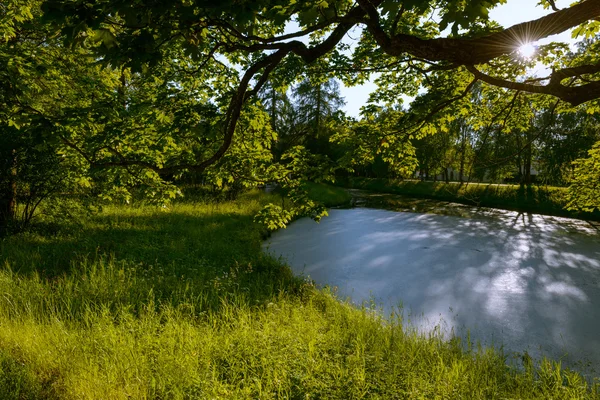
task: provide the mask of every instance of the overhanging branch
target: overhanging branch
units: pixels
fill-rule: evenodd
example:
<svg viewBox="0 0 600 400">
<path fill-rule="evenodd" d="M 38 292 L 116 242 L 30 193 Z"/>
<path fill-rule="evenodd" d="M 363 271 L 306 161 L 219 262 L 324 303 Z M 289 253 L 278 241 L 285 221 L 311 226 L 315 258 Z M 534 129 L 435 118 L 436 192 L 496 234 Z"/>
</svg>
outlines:
<svg viewBox="0 0 600 400">
<path fill-rule="evenodd" d="M 574 106 L 582 104 L 586 102 L 600 97 L 600 82 L 595 81 L 579 86 L 566 86 L 559 83 L 564 79 L 575 76 L 576 71 L 590 70 L 595 69 L 600 71 L 600 65 L 576 67 L 556 71 L 551 74 L 549 85 L 536 85 L 528 83 L 510 81 L 488 75 L 478 70 L 475 66 L 467 65 L 466 67 L 474 76 L 482 81 L 494 86 L 520 91 L 532 93 L 547 94 L 569 103 Z"/>
<path fill-rule="evenodd" d="M 422 39 L 412 35 L 402 34 L 389 36 L 380 25 L 376 8 L 377 2 L 366 0 L 357 0 L 370 17 L 363 21 L 379 46 L 389 55 L 398 56 L 406 53 L 432 61 L 444 61 L 460 65 L 473 65 L 486 63 L 493 59 L 513 52 L 522 44 L 539 40 L 565 31 L 600 16 L 600 0 L 587 0 L 538 19 L 515 25 L 502 31 L 478 38 L 446 38 Z"/>
</svg>

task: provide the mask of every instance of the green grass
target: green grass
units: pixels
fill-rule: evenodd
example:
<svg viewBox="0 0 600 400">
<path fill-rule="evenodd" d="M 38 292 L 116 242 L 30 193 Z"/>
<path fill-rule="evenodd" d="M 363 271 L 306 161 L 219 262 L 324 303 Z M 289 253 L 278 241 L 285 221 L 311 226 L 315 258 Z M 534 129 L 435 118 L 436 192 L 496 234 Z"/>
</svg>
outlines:
<svg viewBox="0 0 600 400">
<path fill-rule="evenodd" d="M 352 198 L 350 194 L 345 190 L 339 187 L 321 183 L 306 182 L 304 186 L 310 198 L 323 204 L 328 207 L 346 207 L 350 206 Z"/>
<path fill-rule="evenodd" d="M 397 319 L 385 320 L 368 310 L 356 309 L 291 274 L 290 269 L 278 261 L 263 255 L 259 249 L 265 231 L 253 222 L 253 216 L 271 197 L 255 192 L 243 195 L 238 201 L 221 203 L 201 202 L 179 203 L 164 211 L 142 206 L 109 206 L 100 214 L 75 225 L 59 227 L 55 235 L 23 234 L 0 241 L 0 399 L 275 399 L 524 398 L 555 399 L 600 398 L 597 387 L 590 387 L 581 377 L 547 362 L 535 367 L 527 365 L 521 372 L 506 366 L 505 357 L 489 349 L 464 349 L 457 340 L 445 341 L 437 336 L 421 337 Z"/>
<path fill-rule="evenodd" d="M 516 211 L 600 221 L 600 212 L 591 213 L 571 211 L 565 209 L 567 202 L 567 188 L 547 186 L 538 186 L 522 187 L 518 185 L 504 185 L 471 183 L 467 184 L 421 181 L 410 181 L 379 179 L 351 178 L 340 183 L 347 187 L 383 193 L 388 193 L 454 202 L 483 207 L 501 208 Z"/>
</svg>

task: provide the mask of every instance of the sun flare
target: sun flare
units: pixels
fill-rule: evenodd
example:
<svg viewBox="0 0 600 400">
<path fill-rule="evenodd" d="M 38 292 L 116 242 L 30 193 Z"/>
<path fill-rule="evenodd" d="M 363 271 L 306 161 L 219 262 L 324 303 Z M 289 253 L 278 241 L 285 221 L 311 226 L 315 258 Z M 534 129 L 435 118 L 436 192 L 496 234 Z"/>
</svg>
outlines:
<svg viewBox="0 0 600 400">
<path fill-rule="evenodd" d="M 522 58 L 530 59 L 535 55 L 536 51 L 536 47 L 533 44 L 529 43 L 525 43 L 518 48 L 518 51 Z"/>
</svg>

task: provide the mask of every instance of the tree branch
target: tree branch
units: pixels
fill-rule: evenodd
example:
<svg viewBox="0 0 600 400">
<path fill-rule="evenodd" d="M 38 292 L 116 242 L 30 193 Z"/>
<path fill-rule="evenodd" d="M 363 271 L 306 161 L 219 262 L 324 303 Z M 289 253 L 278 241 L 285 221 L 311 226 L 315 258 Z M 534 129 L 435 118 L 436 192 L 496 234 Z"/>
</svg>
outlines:
<svg viewBox="0 0 600 400">
<path fill-rule="evenodd" d="M 363 21 L 379 46 L 389 55 L 398 56 L 406 53 L 433 61 L 444 61 L 459 65 L 471 65 L 482 64 L 500 56 L 514 52 L 520 45 L 560 33 L 600 16 L 600 0 L 587 0 L 538 19 L 515 25 L 502 31 L 478 38 L 446 38 L 422 39 L 412 35 L 402 34 L 389 37 L 380 25 L 376 8 L 378 2 L 366 0 L 358 0 L 359 4 L 364 8 L 370 17 Z"/>
<path fill-rule="evenodd" d="M 560 84 L 563 79 L 574 76 L 582 71 L 600 71 L 600 65 L 594 66 L 588 66 L 574 67 L 556 71 L 551 74 L 549 85 L 536 85 L 528 83 L 510 81 L 488 75 L 478 70 L 475 66 L 467 65 L 466 67 L 474 76 L 482 81 L 494 86 L 525 92 L 551 95 L 559 99 L 567 102 L 575 106 L 600 97 L 600 82 L 595 81 L 579 86 L 567 86 Z"/>
</svg>

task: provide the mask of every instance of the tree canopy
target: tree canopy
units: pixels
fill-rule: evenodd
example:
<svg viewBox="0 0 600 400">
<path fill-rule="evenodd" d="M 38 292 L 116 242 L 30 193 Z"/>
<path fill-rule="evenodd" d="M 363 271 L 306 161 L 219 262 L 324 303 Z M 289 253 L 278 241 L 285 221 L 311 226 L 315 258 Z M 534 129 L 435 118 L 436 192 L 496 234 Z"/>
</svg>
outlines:
<svg viewBox="0 0 600 400">
<path fill-rule="evenodd" d="M 476 172 L 483 159 L 492 164 L 502 155 L 503 131 L 520 132 L 513 147 L 533 158 L 532 144 L 566 115 L 594 116 L 600 109 L 600 60 L 598 46 L 600 0 L 583 0 L 560 10 L 552 0 L 542 0 L 539 5 L 549 10 L 546 16 L 505 28 L 489 19 L 489 11 L 508 0 L 344 0 L 282 1 L 186 0 L 179 2 L 136 0 L 6 0 L 0 9 L 0 90 L 2 137 L 12 139 L 3 148 L 3 193 L 14 191 L 24 165 L 56 165 L 48 170 L 70 171 L 59 178 L 76 188 L 103 181 L 105 196 L 126 195 L 123 186 L 138 185 L 152 198 L 161 199 L 175 196 L 178 189 L 170 183 L 183 176 L 199 173 L 217 183 L 227 181 L 260 182 L 270 179 L 290 182 L 302 175 L 328 176 L 334 167 L 291 145 L 287 154 L 273 157 L 272 144 L 299 127 L 287 125 L 275 110 L 292 110 L 286 97 L 292 86 L 311 95 L 298 100 L 300 116 L 311 123 L 317 137 L 324 128 L 321 118 L 335 115 L 319 97 L 339 81 L 352 86 L 372 79 L 378 84 L 358 122 L 341 115 L 329 120 L 327 140 L 341 145 L 343 169 L 379 160 L 398 173 L 407 174 L 416 167 L 415 154 L 446 154 L 419 168 L 433 169 L 458 165 L 461 176 Z M 587 190 L 596 190 L 597 148 L 586 148 L 574 179 Z M 571 29 L 580 40 L 576 47 L 563 43 L 539 45 L 533 58 L 519 57 L 518 47 Z M 541 61 L 547 68 L 547 76 L 531 76 L 530 70 Z M 12 195 L 4 195 L 0 205 L 8 214 Z M 404 94 L 415 98 L 408 108 L 401 101 Z M 415 142 L 438 133 L 437 142 Z M 599 208 L 586 199 L 584 208 Z M 323 156 L 336 159 L 331 148 Z M 329 98 L 338 108 L 341 99 Z"/>
<path fill-rule="evenodd" d="M 563 46 L 549 45 L 539 50 L 553 70 L 548 77 L 531 82 L 519 78 L 525 73 L 526 63 L 508 60 L 520 45 L 553 35 L 576 27 L 588 37 L 593 36 L 597 28 L 595 19 L 600 13 L 600 1 L 586 0 L 533 21 L 529 21 L 504 29 L 488 19 L 488 10 L 504 1 L 365 1 L 319 1 L 298 2 L 276 1 L 202 1 L 166 2 L 100 0 L 95 2 L 50 0 L 42 4 L 45 17 L 58 22 L 66 39 L 77 42 L 86 41 L 97 42 L 96 51 L 108 65 L 127 65 L 135 71 L 142 71 L 165 61 L 172 62 L 172 47 L 180 47 L 188 63 L 196 66 L 199 75 L 208 71 L 226 57 L 229 69 L 237 67 L 244 72 L 230 101 L 222 146 L 210 157 L 194 165 L 199 170 L 213 163 L 221 157 L 229 146 L 245 100 L 258 92 L 273 70 L 285 66 L 288 75 L 296 77 L 305 65 L 324 57 L 333 70 L 347 71 L 348 79 L 364 79 L 363 70 L 384 70 L 392 75 L 401 73 L 414 83 L 408 85 L 408 93 L 422 86 L 427 88 L 427 77 L 442 71 L 467 71 L 474 81 L 480 80 L 490 85 L 526 92 L 548 94 L 576 106 L 600 97 L 600 84 L 592 78 L 600 69 L 600 65 L 594 56 L 594 43 L 590 43 L 590 49 L 577 57 L 570 56 Z M 359 42 L 351 56 L 344 52 L 343 36 L 357 26 L 363 27 Z M 295 20 L 299 26 L 296 32 L 284 33 L 286 25 Z M 428 17 L 437 12 L 438 22 Z M 447 27 L 451 32 L 447 37 L 442 35 Z M 550 7 L 554 4 L 544 0 L 543 6 Z M 298 40 L 307 37 L 310 44 Z M 497 63 L 506 71 L 497 71 Z"/>
</svg>

